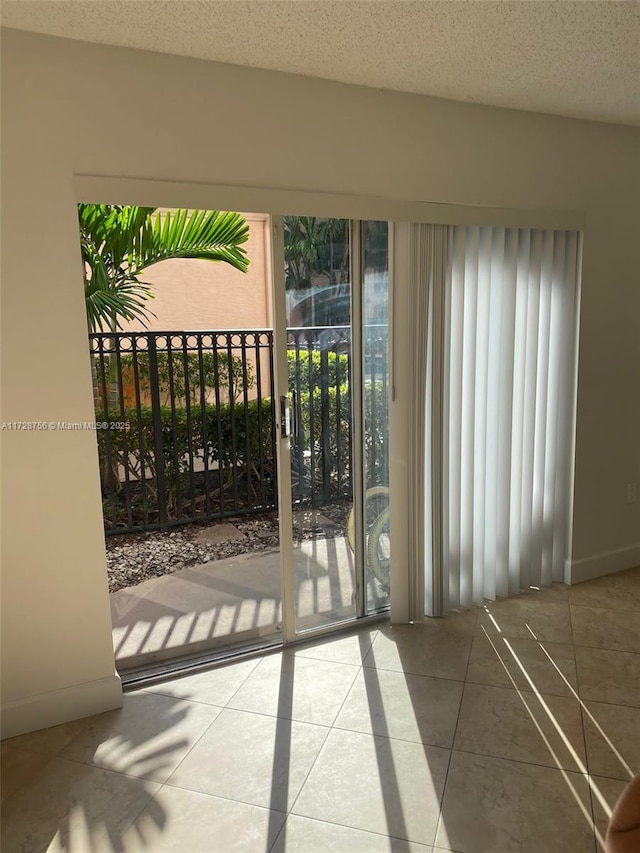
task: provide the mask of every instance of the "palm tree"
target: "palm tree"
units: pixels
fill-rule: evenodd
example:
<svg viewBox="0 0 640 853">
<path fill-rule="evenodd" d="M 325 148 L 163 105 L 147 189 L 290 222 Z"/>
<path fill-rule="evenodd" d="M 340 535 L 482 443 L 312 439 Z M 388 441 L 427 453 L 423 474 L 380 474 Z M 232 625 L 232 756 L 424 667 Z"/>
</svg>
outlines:
<svg viewBox="0 0 640 853">
<path fill-rule="evenodd" d="M 83 266 L 87 319 L 90 332 L 122 329 L 121 321 L 139 320 L 146 324 L 150 312 L 145 303 L 154 296 L 151 287 L 140 279 L 140 274 L 149 267 L 162 261 L 175 258 L 202 259 L 227 263 L 245 273 L 250 263 L 242 246 L 248 239 L 249 228 L 244 218 L 235 212 L 175 210 L 153 216 L 157 208 L 150 207 L 79 204 L 78 208 Z"/>
<path fill-rule="evenodd" d="M 288 288 L 298 289 L 310 287 L 313 274 L 320 273 L 322 265 L 320 255 L 327 241 L 328 233 L 327 220 L 314 217 L 298 216 L 285 216 L 283 220 L 284 228 L 284 241 L 286 272 L 286 283 Z"/>
<path fill-rule="evenodd" d="M 89 332 L 117 331 L 122 328 L 121 321 L 140 320 L 145 327 L 151 313 L 146 304 L 154 295 L 150 286 L 139 278 L 144 270 L 161 261 L 178 258 L 201 259 L 227 263 L 245 273 L 250 263 L 242 246 L 248 239 L 249 227 L 239 213 L 180 209 L 163 213 L 152 207 L 79 204 L 78 208 L 84 281 L 86 311 Z M 109 358 L 109 407 L 115 407 L 118 403 L 117 363 L 115 358 Z M 97 384 L 96 366 L 92 362 L 92 372 L 95 388 Z"/>
</svg>

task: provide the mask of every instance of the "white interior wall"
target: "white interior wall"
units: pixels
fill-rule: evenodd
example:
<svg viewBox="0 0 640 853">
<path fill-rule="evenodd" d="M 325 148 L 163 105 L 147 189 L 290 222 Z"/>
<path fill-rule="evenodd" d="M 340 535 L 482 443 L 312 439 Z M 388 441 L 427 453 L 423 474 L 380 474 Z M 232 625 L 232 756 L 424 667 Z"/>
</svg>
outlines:
<svg viewBox="0 0 640 853">
<path fill-rule="evenodd" d="M 640 506 L 625 504 L 626 483 L 640 480 L 640 290 L 637 279 L 639 171 L 637 130 L 379 91 L 299 77 L 4 31 L 2 61 L 2 380 L 4 421 L 92 421 L 93 415 L 75 212 L 74 175 L 83 174 L 349 194 L 362 197 L 504 207 L 584 210 L 585 225 L 573 539 L 574 579 L 640 562 Z M 91 432 L 3 432 L 2 696 L 6 734 L 117 705 L 120 697 L 113 667 L 95 438 Z M 399 322 L 409 310 L 398 283 Z M 380 202 L 370 201 L 372 217 Z"/>
</svg>

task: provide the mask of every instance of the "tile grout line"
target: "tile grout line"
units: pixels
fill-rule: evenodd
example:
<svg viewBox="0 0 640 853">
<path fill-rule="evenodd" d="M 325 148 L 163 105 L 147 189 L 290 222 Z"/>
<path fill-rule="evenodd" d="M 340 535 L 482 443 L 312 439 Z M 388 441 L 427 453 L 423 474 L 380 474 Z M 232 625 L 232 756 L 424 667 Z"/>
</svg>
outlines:
<svg viewBox="0 0 640 853">
<path fill-rule="evenodd" d="M 323 818 L 313 817 L 314 818 L 304 815 L 293 814 L 286 817 L 292 816 L 303 820 L 322 824 L 348 830 L 366 835 L 372 835 L 379 838 L 401 841 L 404 844 L 412 844 L 421 846 L 428 850 L 433 847 L 433 845 L 425 845 L 421 842 L 410 841 L 398 836 L 392 836 L 369 829 L 363 829 L 345 824 L 336 823 L 335 821 L 330 821 Z M 452 849 L 440 848 L 445 853 L 462 853 L 462 851 L 456 851 Z M 274 849 L 276 843 L 282 832 L 281 830 L 270 850 Z"/>
<path fill-rule="evenodd" d="M 599 606 L 589 605 L 573 604 L 569 598 L 569 612 L 571 621 L 571 609 L 576 608 L 586 610 L 594 610 L 607 611 L 615 613 L 620 613 L 635 614 L 640 617 L 640 611 L 636 610 L 627 610 L 619 608 L 610 608 Z M 605 651 L 618 651 L 630 654 L 640 654 L 640 647 L 637 651 L 633 649 L 625 649 L 610 647 L 606 647 L 601 645 L 597 646 L 593 646 L 586 644 L 576 642 L 572 629 L 572 637 L 573 645 L 582 648 L 588 648 L 597 649 Z"/>
<path fill-rule="evenodd" d="M 256 670 L 265 657 L 260 657 L 256 664 L 246 676 L 238 687 L 229 698 L 224 706 L 208 706 L 220 708 L 220 712 L 185 754 L 178 764 L 171 772 L 167 778 L 150 798 L 127 828 L 133 824 L 143 809 L 147 807 L 150 801 L 160 794 L 161 790 L 165 787 L 174 788 L 226 800 L 230 802 L 234 802 L 263 809 L 269 812 L 276 811 L 281 814 L 285 814 L 285 819 L 269 850 L 273 848 L 284 829 L 288 817 L 294 807 L 308 777 L 316 763 L 330 733 L 333 723 L 329 726 L 316 723 L 305 723 L 310 725 L 314 725 L 320 728 L 326 728 L 327 732 L 316 757 L 302 783 L 294 801 L 291 806 L 286 812 L 281 812 L 266 806 L 256 806 L 255 804 L 229 797 L 225 797 L 219 794 L 211 794 L 174 784 L 169 783 L 171 778 L 204 735 L 208 732 L 224 710 L 235 711 L 242 713 L 248 713 L 257 716 L 267 717 L 273 719 L 278 719 L 278 715 L 263 714 L 263 713 L 251 711 L 243 711 L 239 709 L 230 708 L 229 704 Z M 352 665 L 355 671 L 353 680 L 341 705 L 334 719 L 335 722 L 359 674 L 363 670 L 362 663 L 359 665 Z M 366 653 L 369 653 L 373 645 L 373 640 Z M 292 719 L 291 722 L 305 722 Z M 331 663 L 335 661 L 325 661 Z"/>
<path fill-rule="evenodd" d="M 266 806 L 231 797 L 220 793 L 212 793 L 187 787 L 167 781 L 162 784 L 161 788 L 167 788 L 186 792 L 214 799 L 218 799 L 227 802 L 235 803 L 262 810 L 268 812 L 276 812 L 280 814 L 286 814 L 286 812 Z M 160 794 L 160 789 L 155 793 Z"/>
<path fill-rule="evenodd" d="M 585 726 L 584 700 L 582 695 L 581 682 L 578 672 L 578 663 L 575 649 L 576 649 L 575 639 L 573 627 L 572 607 L 577 606 L 572 604 L 571 597 L 571 592 L 569 592 L 569 621 L 571 633 L 575 667 L 576 673 L 576 689 L 580 711 L 585 759 L 585 764 L 587 771 L 587 781 L 591 814 L 594 849 L 595 853 L 598 853 L 599 848 L 598 835 L 596 823 L 594 798 L 591 780 L 592 775 L 590 765 L 589 751 L 587 745 L 587 740 Z"/>
<path fill-rule="evenodd" d="M 542 764 L 538 762 L 530 761 L 522 759 L 515 759 L 488 753 L 479 752 L 469 749 L 452 748 L 452 752 L 476 756 L 486 758 L 497 761 L 526 765 L 563 773 L 572 773 L 578 776 L 587 777 L 589 773 L 584 773 L 577 769 L 569 769 L 565 767 L 558 766 L 558 764 Z M 602 777 L 606 779 L 611 777 Z"/>
<path fill-rule="evenodd" d="M 452 681 L 461 684 L 465 683 L 464 679 L 456 678 L 452 678 L 448 676 L 440 676 L 429 674 L 422 672 L 417 672 L 401 669 L 392 669 L 382 666 L 373 666 L 369 665 L 367 666 L 363 666 L 363 669 L 374 669 L 386 672 L 390 672 L 405 675 L 409 675 L 421 677 L 426 677 L 446 681 Z"/>
<path fill-rule="evenodd" d="M 475 623 L 470 644 L 462 690 L 455 727 L 453 732 L 447 765 L 438 812 L 438 817 L 434 834 L 432 845 L 435 848 L 442 820 L 442 813 L 448 780 L 454 748 L 461 712 L 467 680 L 473 647 L 478 626 L 479 614 L 479 607 L 476 611 Z"/>
<path fill-rule="evenodd" d="M 216 706 L 210 705 L 207 707 L 215 707 L 220 709 L 218 714 L 215 717 L 203 731 L 194 741 L 190 748 L 187 750 L 178 763 L 172 770 L 167 777 L 164 784 L 175 774 L 196 746 L 209 731 L 227 707 L 227 703 L 223 706 Z M 257 668 L 258 662 L 251 670 L 243 680 L 240 686 L 242 686 L 244 683 L 255 670 Z M 235 696 L 236 690 L 231 697 Z M 190 700 L 181 700 L 185 702 Z M 206 675 L 206 673 L 201 674 Z"/>
<path fill-rule="evenodd" d="M 640 656 L 640 651 L 636 651 L 629 649 L 625 649 L 609 647 L 605 647 L 601 645 L 589 645 L 577 642 L 573 642 L 573 645 L 577 648 L 583 648 L 596 650 L 610 652 L 617 652 L 625 654 L 631 654 Z"/>
<path fill-rule="evenodd" d="M 297 802 L 300 797 L 305 786 L 326 744 L 327 739 L 334 728 L 334 725 L 346 702 L 360 673 L 364 669 L 363 664 L 364 660 L 372 650 L 374 642 L 378 635 L 376 632 L 376 635 L 370 644 L 366 654 L 357 668 L 354 678 L 336 715 L 332 723 L 328 728 L 325 738 L 300 787 L 297 795 L 288 810 L 287 815 L 292 814 Z"/>
<path fill-rule="evenodd" d="M 269 847 L 269 851 L 273 850 L 282 834 L 286 832 L 286 828 L 289 817 L 292 813 L 310 775 L 322 752 L 336 720 L 340 714 L 358 676 L 363 669 L 364 657 L 359 664 L 355 667 L 356 671 L 352 682 L 339 709 L 336 714 L 332 723 L 328 728 L 327 733 L 309 770 L 301 784 L 298 793 L 295 798 L 290 807 L 287 807 L 285 819 L 271 846 Z M 365 658 L 368 656 L 378 635 L 378 630 L 375 635 L 369 646 Z M 323 662 L 335 663 L 335 661 L 330 661 L 320 658 Z M 310 660 L 319 660 L 316 658 L 307 658 Z M 326 820 L 321 822 L 328 823 Z"/>
<path fill-rule="evenodd" d="M 99 765 L 85 763 L 76 759 L 64 757 L 57 754 L 49 757 L 34 779 L 22 785 L 8 797 L 4 800 L 3 809 L 9 801 L 26 787 L 34 783 L 41 774 L 44 769 L 54 761 L 59 760 L 76 766 L 100 771 L 144 783 L 158 784 L 158 790 L 154 793 L 149 795 L 132 817 L 130 821 L 124 825 L 119 833 L 121 837 L 133 826 L 143 812 L 164 786 L 167 782 L 160 782 L 140 776 L 136 776 L 129 774 L 110 768 L 103 767 Z"/>
</svg>

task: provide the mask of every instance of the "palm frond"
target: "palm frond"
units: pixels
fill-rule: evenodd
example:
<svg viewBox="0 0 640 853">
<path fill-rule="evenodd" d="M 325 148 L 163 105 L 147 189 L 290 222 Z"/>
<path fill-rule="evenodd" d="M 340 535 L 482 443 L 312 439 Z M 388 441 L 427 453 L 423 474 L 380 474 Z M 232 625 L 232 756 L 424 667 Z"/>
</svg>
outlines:
<svg viewBox="0 0 640 853">
<path fill-rule="evenodd" d="M 137 278 L 141 271 L 161 261 L 176 258 L 203 259 L 228 263 L 244 273 L 250 264 L 242 245 L 248 240 L 249 228 L 244 218 L 233 212 L 179 210 L 152 215 L 156 208 L 151 207 L 80 204 L 78 208 L 82 255 L 85 268 L 85 294 L 88 323 L 91 330 L 121 328 L 120 319 L 142 321 L 145 326 L 149 313 L 145 302 L 154 296 L 151 288 Z"/>
<path fill-rule="evenodd" d="M 173 258 L 187 258 L 226 262 L 242 272 L 247 272 L 249 261 L 242 246 L 248 239 L 249 229 L 245 219 L 235 212 L 196 211 L 177 210 L 164 213 L 157 212 L 149 227 L 145 226 L 135 235 L 133 247 L 133 267 L 136 273 L 158 262 Z"/>
<path fill-rule="evenodd" d="M 136 280 L 127 279 L 115 283 L 107 280 L 100 274 L 85 282 L 85 298 L 88 324 L 90 331 L 111 331 L 122 328 L 121 320 L 138 320 L 146 327 L 149 316 L 154 316 L 147 306 L 147 301 L 154 298 L 153 292 L 149 286 Z"/>
</svg>

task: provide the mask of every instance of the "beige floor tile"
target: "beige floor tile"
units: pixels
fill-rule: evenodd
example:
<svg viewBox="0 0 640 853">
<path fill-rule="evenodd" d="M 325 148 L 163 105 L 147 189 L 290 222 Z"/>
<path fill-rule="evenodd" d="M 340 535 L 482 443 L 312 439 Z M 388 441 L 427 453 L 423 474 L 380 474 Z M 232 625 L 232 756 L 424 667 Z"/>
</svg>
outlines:
<svg viewBox="0 0 640 853">
<path fill-rule="evenodd" d="M 125 853 L 215 853 L 247 853 L 251 851 L 269 851 L 285 820 L 284 813 L 165 785 L 150 804 L 145 808 L 136 821 L 135 827 L 124 835 Z M 159 826 L 156 817 L 160 811 L 164 816 L 164 822 Z"/>
<path fill-rule="evenodd" d="M 468 853 L 579 853 L 594 853 L 594 842 L 588 784 L 585 776 L 544 767 L 453 751 L 436 842 L 437 847 Z"/>
<path fill-rule="evenodd" d="M 294 815 L 290 815 L 271 853 L 432 853 L 432 848 L 423 845 L 375 834 L 374 833 L 314 820 Z"/>
<path fill-rule="evenodd" d="M 333 729 L 330 734 L 292 810 L 294 814 L 408 840 L 430 846 L 433 842 L 442 792 L 450 753 L 444 749 L 358 733 Z"/>
<path fill-rule="evenodd" d="M 29 783 L 37 777 L 49 759 L 46 755 L 13 747 L 6 741 L 0 745 L 0 796 L 3 800 L 10 796 L 25 785 Z"/>
<path fill-rule="evenodd" d="M 633 775 L 640 773 L 640 708 L 592 702 L 586 702 L 583 714 L 589 772 L 595 775 L 629 781 Z"/>
<path fill-rule="evenodd" d="M 564 583 L 554 582 L 550 584 L 540 587 L 531 586 L 527 592 L 523 592 L 517 597 L 532 602 L 537 602 L 550 601 L 556 603 L 560 603 L 564 601 L 568 601 L 570 587 Z M 485 604 L 490 605 L 494 604 L 496 600 L 485 599 Z M 506 599 L 500 598 L 499 597 L 498 601 L 502 601 Z"/>
<path fill-rule="evenodd" d="M 337 663 L 345 663 L 360 666 L 366 656 L 377 633 L 377 629 L 368 629 L 295 646 L 290 650 L 295 656 L 330 661 Z"/>
<path fill-rule="evenodd" d="M 147 692 L 176 697 L 198 702 L 220 706 L 224 706 L 260 662 L 258 657 L 215 667 L 192 675 L 185 675 L 161 682 L 146 688 L 141 692 Z"/>
<path fill-rule="evenodd" d="M 626 786 L 627 783 L 620 780 L 595 776 L 591 776 L 590 781 L 593 811 L 596 826 L 597 850 L 604 851 L 605 847 L 604 843 L 610 817 L 617 800 Z"/>
<path fill-rule="evenodd" d="M 434 631 L 445 630 L 453 632 L 468 632 L 473 633 L 476 629 L 478 618 L 481 612 L 481 608 L 475 607 L 464 610 L 458 610 L 447 613 L 444 617 L 434 618 L 425 618 L 423 625 L 426 629 Z"/>
<path fill-rule="evenodd" d="M 357 666 L 303 658 L 288 654 L 275 654 L 264 658 L 228 703 L 229 708 L 282 717 L 325 726 L 332 725 L 349 690 L 359 670 Z"/>
<path fill-rule="evenodd" d="M 423 624 L 401 625 L 381 629 L 375 639 L 371 650 L 365 659 L 363 666 L 421 675 L 426 675 L 457 680 L 464 680 L 475 627 L 475 613 L 472 619 L 467 620 L 448 618 L 431 620 Z"/>
<path fill-rule="evenodd" d="M 571 613 L 574 643 L 578 646 L 587 646 L 629 652 L 640 653 L 640 612 L 627 611 L 590 607 L 578 606 L 571 604 Z"/>
<path fill-rule="evenodd" d="M 568 599 L 569 595 L 570 586 L 566 584 L 558 582 L 554 582 L 547 586 L 543 586 L 539 588 L 531 587 L 529 592 L 525 594 L 528 599 L 541 601 L 544 600 L 552 600 L 559 601 Z"/>
<path fill-rule="evenodd" d="M 570 614 L 568 601 L 553 597 L 537 598 L 532 595 L 527 595 L 488 603 L 480 613 L 478 621 L 478 631 L 485 629 L 490 635 L 501 634 L 502 636 L 526 639 L 536 639 L 540 641 L 571 644 L 572 640 Z"/>
<path fill-rule="evenodd" d="M 59 755 L 64 758 L 160 782 L 164 782 L 221 711 L 218 707 L 152 694 L 134 693 L 125 696 L 122 709 L 87 718 L 72 724 L 73 737 Z"/>
<path fill-rule="evenodd" d="M 122 851 L 122 836 L 160 787 L 156 783 L 57 758 L 52 758 L 34 781 L 3 802 L 1 849 L 7 853 L 73 853 Z M 158 825 L 162 826 L 166 818 L 162 809 L 154 809 L 149 818 Z"/>
<path fill-rule="evenodd" d="M 516 761 L 520 761 L 583 772 L 586 768 L 582 725 L 579 702 L 563 697 L 525 693 L 519 694 L 516 690 L 466 683 L 464 691 L 454 746 L 456 750 L 479 753 Z"/>
<path fill-rule="evenodd" d="M 73 736 L 75 721 L 73 722 L 38 730 L 4 740 L 2 745 L 6 745 L 40 754 L 50 758 L 56 756 L 69 742 Z"/>
<path fill-rule="evenodd" d="M 452 746 L 463 687 L 461 682 L 371 668 L 364 668 L 358 675 L 335 723 L 337 728 L 368 733 L 449 748 Z"/>
<path fill-rule="evenodd" d="M 487 611 L 470 611 L 412 626 L 376 627 L 178 678 L 126 695 L 124 709 L 15 738 L 2 743 L 2 850 L 11 853 L 159 853 L 255 851 L 281 853 L 386 853 L 592 853 L 596 849 L 590 819 L 592 804 L 599 840 L 604 839 L 608 816 L 630 773 L 640 769 L 640 569 L 570 588 L 559 585 L 516 599 L 487 604 Z M 521 699 L 481 628 L 485 628 L 523 694 Z M 505 643 L 504 638 L 542 696 L 536 695 Z M 569 688 L 577 685 L 584 705 L 582 713 Z M 445 779 L 443 820 L 435 834 Z M 572 625 L 576 634 L 575 651 L 566 636 Z M 546 745 L 531 716 L 543 730 L 552 750 Z M 574 772 L 588 764 L 590 777 Z M 283 830 L 287 808 L 294 810 Z M 455 749 L 449 752 L 457 722 Z"/>
<path fill-rule="evenodd" d="M 285 812 L 295 799 L 324 742 L 329 730 L 324 727 L 257 714 L 225 709 L 169 779 L 170 785 L 219 796 Z"/>
<path fill-rule="evenodd" d="M 512 687 L 514 679 L 519 689 L 530 691 L 534 689 L 553 695 L 573 696 L 572 688 L 577 691 L 577 678 L 573 645 L 537 641 L 532 639 L 504 638 L 497 634 L 487 635 L 479 630 L 474 639 L 466 680 L 475 683 Z"/>
<path fill-rule="evenodd" d="M 640 566 L 569 587 L 569 597 L 571 604 L 623 610 L 640 611 Z"/>
<path fill-rule="evenodd" d="M 577 670 L 581 699 L 640 707 L 640 655 L 632 653 L 576 646 L 575 649 Z"/>
</svg>

